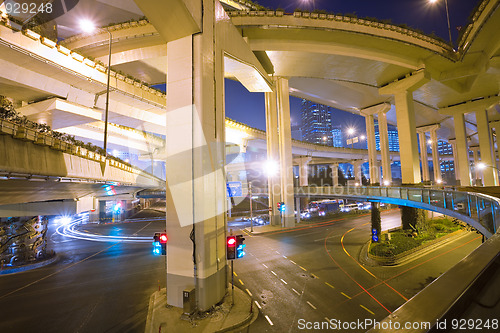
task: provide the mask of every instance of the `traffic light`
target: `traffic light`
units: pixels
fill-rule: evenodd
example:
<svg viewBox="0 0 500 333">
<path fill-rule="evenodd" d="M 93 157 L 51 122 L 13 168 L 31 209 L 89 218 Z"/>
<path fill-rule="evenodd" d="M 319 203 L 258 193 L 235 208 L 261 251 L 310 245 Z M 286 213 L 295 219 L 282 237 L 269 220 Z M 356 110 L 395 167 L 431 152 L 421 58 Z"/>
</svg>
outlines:
<svg viewBox="0 0 500 333">
<path fill-rule="evenodd" d="M 228 260 L 232 260 L 236 259 L 236 254 L 237 240 L 236 236 L 227 236 L 226 248 L 227 250 L 227 258 Z"/>
<path fill-rule="evenodd" d="M 237 235 L 236 238 L 236 258 L 242 258 L 245 254 L 244 249 L 246 246 L 247 245 L 242 242 L 246 239 L 241 235 Z"/>
<path fill-rule="evenodd" d="M 153 254 L 156 255 L 166 255 L 166 245 L 168 238 L 166 234 L 167 233 L 155 233 L 153 239 L 154 237 L 153 246 Z"/>
<path fill-rule="evenodd" d="M 277 208 L 280 212 L 281 210 L 280 211 L 281 202 L 278 202 L 277 204 Z"/>
<path fill-rule="evenodd" d="M 281 213 L 284 213 L 286 208 L 286 206 L 284 202 L 280 202 L 280 204 L 279 208 Z"/>
</svg>

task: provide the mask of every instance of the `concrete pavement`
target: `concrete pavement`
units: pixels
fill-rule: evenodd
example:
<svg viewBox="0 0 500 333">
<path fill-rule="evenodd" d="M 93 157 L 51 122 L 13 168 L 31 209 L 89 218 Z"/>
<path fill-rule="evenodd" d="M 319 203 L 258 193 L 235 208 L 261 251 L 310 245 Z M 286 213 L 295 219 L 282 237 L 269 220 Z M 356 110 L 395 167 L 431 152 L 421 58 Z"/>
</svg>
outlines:
<svg viewBox="0 0 500 333">
<path fill-rule="evenodd" d="M 164 288 L 152 294 L 149 304 L 149 308 L 145 331 L 146 333 L 167 332 L 191 332 L 196 333 L 201 332 L 205 333 L 220 332 L 231 332 L 249 325 L 258 317 L 258 309 L 253 305 L 251 297 L 238 288 L 234 288 L 234 305 L 231 307 L 231 287 L 224 298 L 223 302 L 215 307 L 212 311 L 193 315 L 184 319 L 183 309 L 166 305 L 166 289 Z"/>
</svg>

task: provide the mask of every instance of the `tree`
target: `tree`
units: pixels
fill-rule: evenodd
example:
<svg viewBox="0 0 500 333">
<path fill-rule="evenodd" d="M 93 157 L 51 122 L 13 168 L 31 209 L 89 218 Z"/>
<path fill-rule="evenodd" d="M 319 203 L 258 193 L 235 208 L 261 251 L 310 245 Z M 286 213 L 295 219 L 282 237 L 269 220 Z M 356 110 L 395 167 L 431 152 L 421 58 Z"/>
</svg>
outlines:
<svg viewBox="0 0 500 333">
<path fill-rule="evenodd" d="M 376 230 L 376 234 L 378 235 L 378 239 L 377 243 L 380 242 L 381 228 L 380 206 L 381 205 L 377 202 L 372 202 L 371 205 L 371 224 L 372 230 Z"/>
</svg>

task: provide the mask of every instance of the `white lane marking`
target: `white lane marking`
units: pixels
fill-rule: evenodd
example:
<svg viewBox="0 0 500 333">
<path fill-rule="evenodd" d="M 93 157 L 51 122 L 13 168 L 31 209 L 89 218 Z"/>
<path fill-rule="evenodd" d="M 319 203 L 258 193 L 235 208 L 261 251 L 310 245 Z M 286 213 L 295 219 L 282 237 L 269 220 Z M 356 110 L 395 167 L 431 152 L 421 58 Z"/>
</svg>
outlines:
<svg viewBox="0 0 500 333">
<path fill-rule="evenodd" d="M 266 268 L 268 268 L 268 266 L 264 264 L 261 264 Z"/>
<path fill-rule="evenodd" d="M 296 262 L 295 262 L 292 260 L 290 260 L 290 262 L 296 265 L 297 265 Z"/>
<path fill-rule="evenodd" d="M 271 326 L 273 326 L 273 324 L 269 317 L 266 315 L 265 316 L 265 317 Z"/>
<path fill-rule="evenodd" d="M 259 309 L 263 309 L 262 308 L 258 302 L 256 301 L 254 301 L 256 305 Z"/>
<path fill-rule="evenodd" d="M 247 293 L 252 297 L 253 296 L 251 292 L 247 289 L 246 288 Z"/>
<path fill-rule="evenodd" d="M 301 295 L 298 291 L 293 288 L 292 289 L 296 294 L 300 296 Z"/>
<path fill-rule="evenodd" d="M 278 254 L 281 254 L 277 251 L 274 251 Z"/>
<path fill-rule="evenodd" d="M 278 275 L 273 271 L 271 269 L 271 273 L 276 276 Z"/>
<path fill-rule="evenodd" d="M 284 258 L 286 259 L 287 258 L 284 254 L 283 257 Z"/>
<path fill-rule="evenodd" d="M 287 282 L 285 280 L 281 279 L 280 279 L 286 286 Z"/>
<path fill-rule="evenodd" d="M 315 310 L 317 309 L 315 306 L 308 301 L 305 302 Z"/>
</svg>

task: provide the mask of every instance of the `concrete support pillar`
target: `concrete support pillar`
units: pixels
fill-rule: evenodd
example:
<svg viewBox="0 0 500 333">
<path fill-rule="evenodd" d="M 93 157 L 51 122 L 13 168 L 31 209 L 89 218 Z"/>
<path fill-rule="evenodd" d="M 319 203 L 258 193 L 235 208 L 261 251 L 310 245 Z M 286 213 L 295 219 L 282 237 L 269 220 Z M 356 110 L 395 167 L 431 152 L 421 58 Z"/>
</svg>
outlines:
<svg viewBox="0 0 500 333">
<path fill-rule="evenodd" d="M 430 75 L 424 71 L 420 71 L 401 80 L 389 84 L 379 89 L 379 93 L 383 95 L 388 94 L 394 95 L 396 110 L 398 132 L 405 134 L 399 136 L 400 154 L 402 177 L 402 184 L 413 184 L 421 182 L 420 171 L 420 167 L 416 131 L 414 107 L 413 95 L 413 91 L 417 89 L 430 80 Z"/>
<path fill-rule="evenodd" d="M 291 135 L 290 110 L 289 97 L 289 89 L 288 80 L 284 78 L 276 78 L 277 103 L 278 109 L 279 141 L 281 188 L 281 200 L 285 203 L 286 209 L 284 213 L 284 227 L 292 227 L 295 225 L 294 216 L 294 198 L 293 175 L 292 150 Z"/>
<path fill-rule="evenodd" d="M 187 36 L 167 43 L 167 101 L 166 124 L 166 170 L 167 180 L 166 195 L 167 207 L 166 228 L 169 239 L 167 246 L 167 304 L 183 308 L 183 291 L 195 288 L 196 308 L 201 311 L 205 311 L 222 300 L 226 292 L 227 280 L 225 241 L 226 237 L 226 181 L 224 172 L 225 160 L 224 70 L 223 53 L 217 49 L 214 27 L 215 8 L 213 2 L 203 1 L 204 8 L 203 12 L 202 33 Z"/>
<path fill-rule="evenodd" d="M 270 216 L 270 225 L 280 225 L 280 218 L 276 203 L 280 202 L 281 186 L 279 179 L 279 163 L 280 159 L 279 150 L 278 129 L 277 100 L 276 91 L 274 88 L 273 92 L 265 93 L 266 110 L 266 131 L 267 153 L 267 167 L 266 165 L 268 180 L 269 207 L 271 207 Z"/>
<path fill-rule="evenodd" d="M 390 175 L 389 149 L 387 127 L 386 112 L 390 109 L 391 105 L 388 103 L 383 103 L 363 109 L 359 112 L 365 117 L 367 136 L 368 158 L 369 165 L 370 181 L 371 184 L 380 184 L 381 180 L 380 166 L 378 165 L 375 137 L 374 115 L 378 113 L 379 123 L 379 132 L 383 166 L 384 172 L 385 174 L 389 173 L 389 177 L 385 177 L 383 180 L 390 183 L 392 180 Z"/>
<path fill-rule="evenodd" d="M 496 164 L 493 158 L 493 146 L 491 141 L 491 137 L 488 118 L 487 110 L 479 110 L 475 112 L 476 116 L 477 128 L 478 132 L 480 149 L 481 153 L 481 161 L 487 166 L 483 171 L 483 182 L 484 186 L 498 186 L 498 173 L 496 169 Z"/>
<path fill-rule="evenodd" d="M 337 163 L 333 163 L 335 164 L 330 164 L 330 168 L 332 171 L 332 180 L 333 186 L 339 186 L 339 181 L 338 172 L 339 164 Z"/>
<path fill-rule="evenodd" d="M 422 175 L 423 181 L 430 181 L 429 168 L 428 160 L 427 155 L 427 142 L 426 138 L 425 133 L 424 131 L 419 131 L 418 133 L 419 137 L 420 149 L 420 156 L 422 168 Z"/>
<path fill-rule="evenodd" d="M 454 114 L 454 125 L 455 131 L 458 162 L 459 173 L 460 185 L 465 186 L 471 186 L 471 175 L 469 161 L 469 149 L 468 145 L 466 132 L 465 127 L 464 114 Z"/>
<path fill-rule="evenodd" d="M 386 116 L 387 112 L 390 108 L 390 104 L 386 109 L 378 112 L 378 123 L 380 143 L 380 149 L 381 153 L 382 165 L 383 180 L 384 184 L 389 185 L 392 183 L 392 177 L 390 155 L 389 148 L 388 133 L 387 120 Z"/>
<path fill-rule="evenodd" d="M 479 147 L 477 146 L 473 146 L 475 147 L 470 147 L 471 152 L 472 150 L 473 156 L 473 163 L 474 167 L 473 184 L 476 186 L 481 186 L 485 183 L 483 183 L 482 171 L 478 167 L 479 162 L 480 164 L 479 153 Z"/>
<path fill-rule="evenodd" d="M 455 139 L 447 141 L 452 145 L 452 149 L 454 166 L 455 179 L 458 180 L 460 180 L 460 176 L 458 158 L 456 141 Z"/>
<path fill-rule="evenodd" d="M 308 186 L 308 176 L 309 164 L 312 159 L 311 157 L 301 157 L 298 159 L 299 169 L 299 185 L 302 186 Z"/>
<path fill-rule="evenodd" d="M 364 164 L 366 162 L 361 160 L 357 160 L 353 162 L 353 166 L 355 177 L 356 184 L 357 183 L 359 183 L 360 187 L 362 184 L 362 164 Z"/>
<path fill-rule="evenodd" d="M 432 154 L 433 162 L 434 176 L 434 180 L 437 184 L 442 182 L 442 176 L 441 172 L 439 156 L 438 147 L 438 142 L 437 133 L 436 129 L 434 129 L 430 131 L 431 136 Z"/>
<path fill-rule="evenodd" d="M 99 216 L 99 223 L 106 223 L 107 221 L 106 202 L 105 200 L 99 200 L 98 212 Z"/>
</svg>

